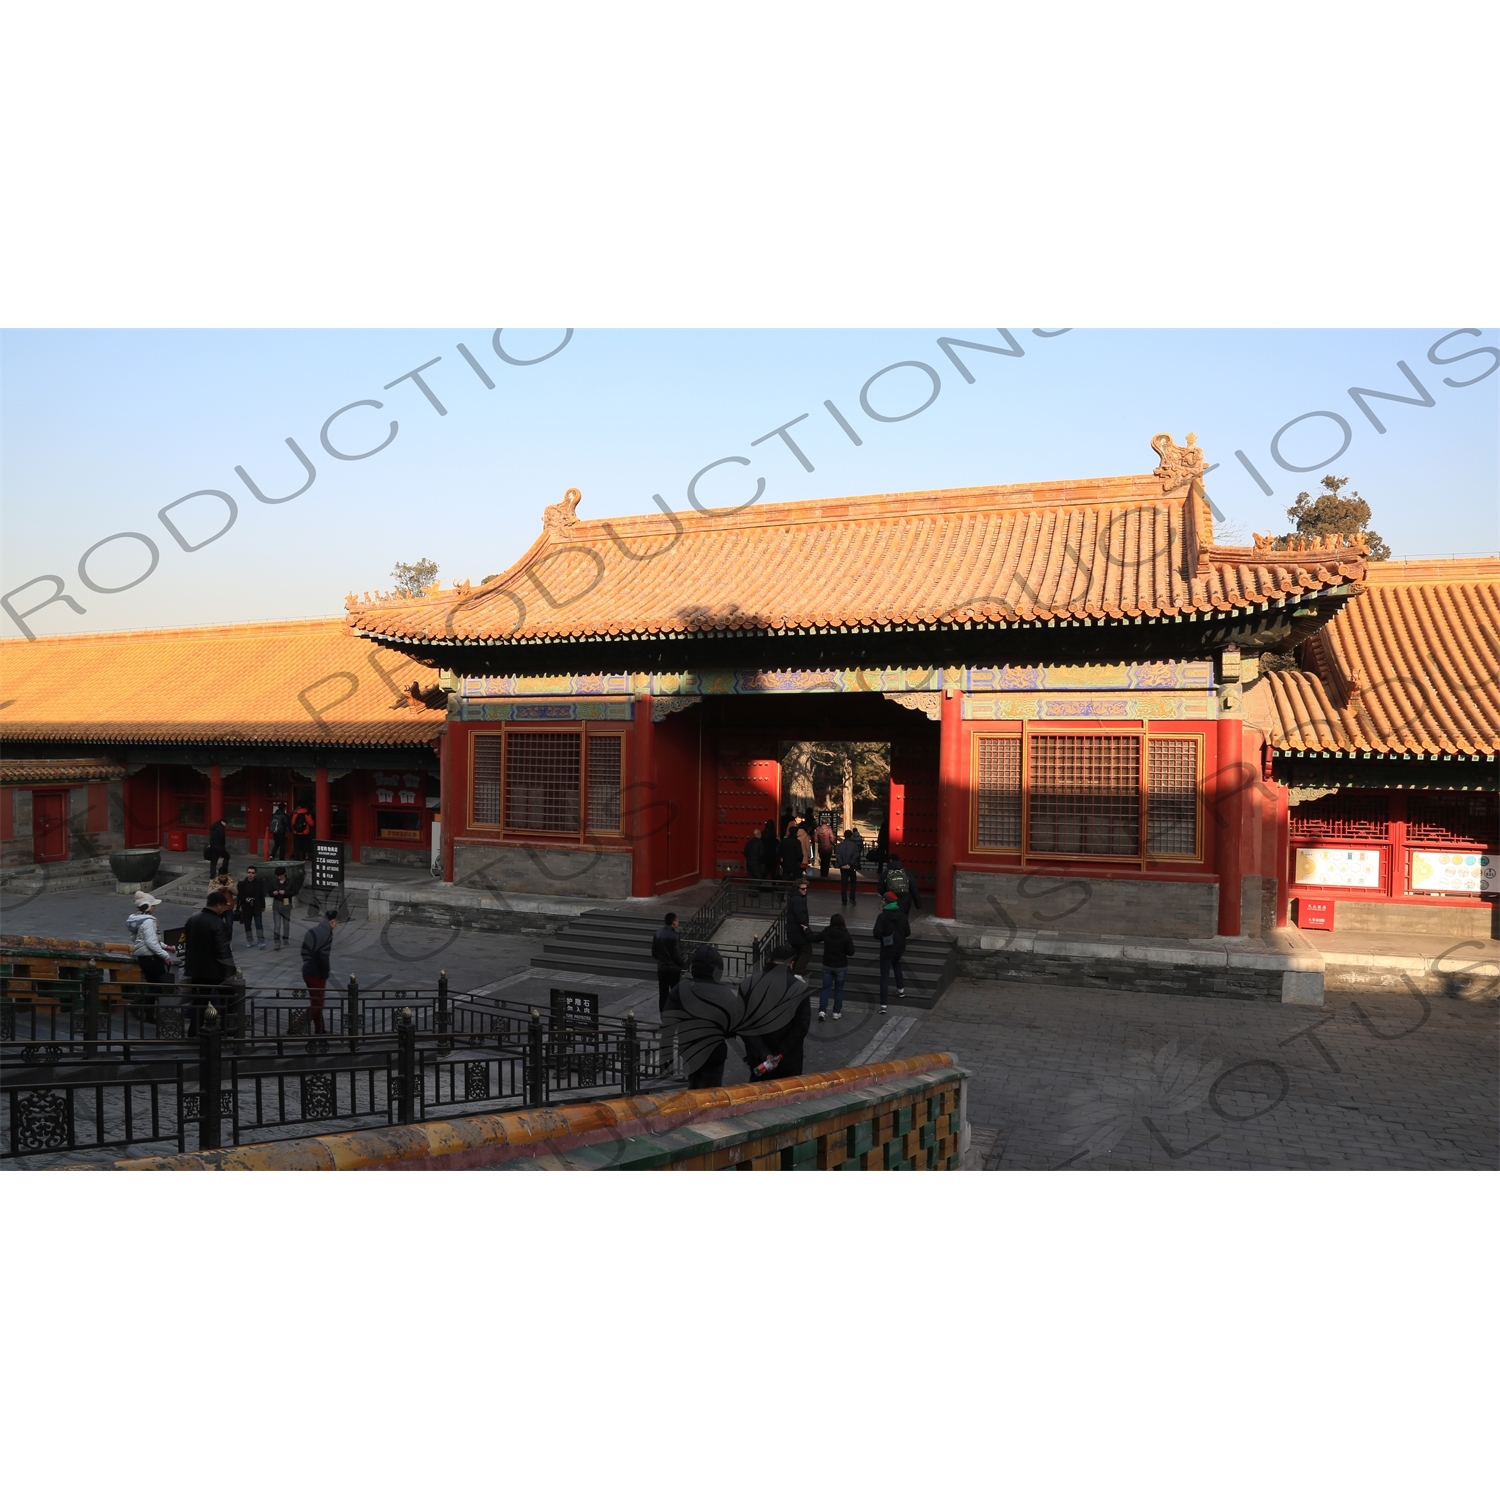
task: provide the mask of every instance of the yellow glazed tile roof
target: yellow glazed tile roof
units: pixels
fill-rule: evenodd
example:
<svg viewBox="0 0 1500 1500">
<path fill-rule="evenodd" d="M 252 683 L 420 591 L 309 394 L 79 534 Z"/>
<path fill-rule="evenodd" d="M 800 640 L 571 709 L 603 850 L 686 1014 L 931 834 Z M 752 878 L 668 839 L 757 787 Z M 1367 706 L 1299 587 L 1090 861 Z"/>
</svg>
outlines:
<svg viewBox="0 0 1500 1500">
<path fill-rule="evenodd" d="M 1405 753 L 1494 754 L 1500 751 L 1500 557 L 1432 562 L 1368 564 L 1365 590 L 1303 647 L 1302 669 L 1270 673 L 1246 695 L 1246 716 L 1264 724 L 1276 749 Z"/>
<path fill-rule="evenodd" d="M 341 618 L 106 634 L 68 635 L 0 641 L 0 738 L 8 750 L 23 742 L 132 743 L 208 743 L 391 746 L 427 745 L 446 719 L 446 710 L 412 706 L 404 691 L 415 677 L 425 690 L 435 686 L 434 673 L 352 634 Z"/>
<path fill-rule="evenodd" d="M 1275 601 L 1362 578 L 1367 549 L 1355 539 L 1321 538 L 1316 550 L 1288 554 L 1213 545 L 1210 513 L 1197 483 L 1168 492 L 1157 474 L 762 505 L 740 513 L 656 514 L 596 522 L 577 518 L 577 491 L 547 509 L 545 533 L 513 567 L 487 585 L 411 600 L 349 602 L 350 622 L 363 635 L 410 644 L 579 640 L 730 631 L 830 630 L 990 621 L 1167 617 Z"/>
</svg>

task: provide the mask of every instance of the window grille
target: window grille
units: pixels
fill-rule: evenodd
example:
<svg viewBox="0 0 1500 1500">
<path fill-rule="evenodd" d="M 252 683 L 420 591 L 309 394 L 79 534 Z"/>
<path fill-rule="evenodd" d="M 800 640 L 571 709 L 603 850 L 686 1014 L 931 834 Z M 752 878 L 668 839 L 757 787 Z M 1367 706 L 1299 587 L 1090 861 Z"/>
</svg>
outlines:
<svg viewBox="0 0 1500 1500">
<path fill-rule="evenodd" d="M 556 833 L 579 833 L 582 734 L 575 732 L 530 732 L 510 735 L 506 759 L 505 792 L 505 827 L 521 831 Z"/>
<path fill-rule="evenodd" d="M 1500 833 L 1500 803 L 1492 796 L 1456 793 L 1411 793 L 1408 798 L 1406 838 L 1408 843 L 1479 845 L 1494 848 Z"/>
<path fill-rule="evenodd" d="M 1034 735 L 1030 740 L 1029 848 L 1031 852 L 1105 856 L 1139 856 L 1140 741 L 1138 736 L 1108 735 Z"/>
<path fill-rule="evenodd" d="M 1389 825 L 1389 799 L 1386 793 L 1354 793 L 1344 792 L 1291 808 L 1289 815 L 1290 834 L 1294 838 L 1306 839 L 1379 841 L 1387 838 Z"/>
<path fill-rule="evenodd" d="M 1149 743 L 1148 768 L 1148 856 L 1195 856 L 1197 852 L 1198 769 L 1196 740 L 1184 738 L 1152 739 Z"/>
<path fill-rule="evenodd" d="M 180 827 L 189 828 L 207 827 L 206 800 L 179 798 L 177 804 L 177 822 Z"/>
<path fill-rule="evenodd" d="M 614 735 L 589 736 L 587 748 L 587 805 L 588 829 L 592 832 L 618 832 L 621 827 L 621 761 L 622 737 Z"/>
<path fill-rule="evenodd" d="M 978 785 L 977 846 L 982 848 L 1019 849 L 1021 839 L 1021 736 L 1013 735 L 1002 738 L 992 737 L 980 738 L 978 748 Z"/>
<path fill-rule="evenodd" d="M 473 740 L 473 825 L 478 826 L 498 826 L 500 822 L 500 799 L 502 744 L 502 736 L 498 734 L 476 735 Z"/>
</svg>

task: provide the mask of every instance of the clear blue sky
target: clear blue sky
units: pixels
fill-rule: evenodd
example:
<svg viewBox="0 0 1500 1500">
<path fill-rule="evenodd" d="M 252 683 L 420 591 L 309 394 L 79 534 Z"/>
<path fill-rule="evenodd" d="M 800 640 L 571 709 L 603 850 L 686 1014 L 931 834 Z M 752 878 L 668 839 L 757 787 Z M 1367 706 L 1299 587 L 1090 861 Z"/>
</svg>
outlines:
<svg viewBox="0 0 1500 1500">
<path fill-rule="evenodd" d="M 492 351 L 492 331 L 19 331 L 0 334 L 0 492 L 4 591 L 56 573 L 86 615 L 56 603 L 27 618 L 37 634 L 338 614 L 346 591 L 387 587 L 392 563 L 425 555 L 440 562 L 443 579 L 483 577 L 512 563 L 540 532 L 542 509 L 576 485 L 585 517 L 650 511 L 653 493 L 687 510 L 686 484 L 701 467 L 732 454 L 753 462 L 714 469 L 698 492 L 706 504 L 738 502 L 764 477 L 764 501 L 1146 472 L 1155 465 L 1150 435 L 1194 431 L 1215 470 L 1207 488 L 1231 529 L 1286 530 L 1285 506 L 1332 467 L 1374 506 L 1374 524 L 1399 556 L 1497 551 L 1497 375 L 1457 389 L 1496 363 L 1488 354 L 1440 366 L 1427 353 L 1451 329 L 1355 331 L 1071 331 L 1050 339 L 1013 328 L 1022 358 L 959 350 L 975 379 L 969 385 L 935 342 L 939 335 L 1001 345 L 994 329 L 923 331 L 578 331 L 556 356 L 530 366 L 507 365 Z M 880 424 L 861 410 L 860 389 L 874 372 L 903 359 L 929 363 L 942 379 L 938 399 L 911 420 Z M 93 543 L 127 530 L 152 537 L 161 561 L 144 583 L 107 595 L 82 585 L 78 560 Z M 187 554 L 157 517 L 162 506 L 205 488 L 232 495 L 239 517 L 223 537 Z M 86 566 L 98 586 L 127 585 L 150 561 L 145 544 L 128 539 L 100 548 Z M 877 410 L 899 414 L 931 393 L 929 377 L 910 367 L 883 377 L 870 396 Z M 1403 360 L 1435 402 L 1430 408 L 1372 399 L 1382 436 L 1347 393 L 1351 385 L 1416 395 L 1396 363 Z M 229 515 L 222 500 L 201 497 L 170 513 L 190 544 L 209 536 Z M 334 410 L 363 399 L 386 403 L 347 412 L 329 437 L 355 453 L 400 429 L 387 448 L 362 461 L 338 461 L 320 446 L 320 427 Z M 1283 459 L 1315 467 L 1304 475 L 1277 466 L 1269 446 L 1282 425 L 1312 410 L 1338 413 L 1353 433 L 1346 452 L 1325 464 L 1344 435 L 1326 416 L 1299 423 L 1282 440 Z M 318 470 L 309 490 L 283 505 L 260 504 L 235 472 L 242 465 L 267 495 L 287 495 L 306 479 L 284 439 L 293 437 Z M 502 342 L 517 359 L 546 353 L 562 333 L 514 330 Z M 808 473 L 780 439 L 752 441 L 805 412 L 792 434 L 815 469 Z M 439 355 L 423 375 L 448 411 L 442 417 L 413 382 L 385 384 Z M 1490 330 L 1449 339 L 1440 359 L 1500 341 Z M 831 399 L 864 439 L 856 448 L 823 408 Z M 489 390 L 454 347 L 464 342 L 495 384 Z M 10 601 L 23 611 L 52 592 L 39 583 Z M 1238 448 L 1275 492 L 1268 498 L 1233 454 Z"/>
</svg>

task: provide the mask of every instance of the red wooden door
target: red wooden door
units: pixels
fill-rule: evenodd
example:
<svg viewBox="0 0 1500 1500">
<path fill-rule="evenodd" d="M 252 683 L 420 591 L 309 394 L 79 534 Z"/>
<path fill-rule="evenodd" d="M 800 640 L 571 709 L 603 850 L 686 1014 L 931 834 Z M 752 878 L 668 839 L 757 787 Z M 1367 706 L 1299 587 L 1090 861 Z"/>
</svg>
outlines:
<svg viewBox="0 0 1500 1500">
<path fill-rule="evenodd" d="M 67 860 L 69 846 L 66 792 L 33 792 L 33 837 L 36 862 L 53 862 Z"/>
<path fill-rule="evenodd" d="M 889 848 L 900 855 L 903 863 L 914 875 L 922 891 L 930 892 L 936 888 L 939 766 L 936 748 L 898 744 L 892 746 L 890 793 L 889 801 L 890 819 Z"/>
<path fill-rule="evenodd" d="M 727 873 L 744 874 L 743 847 L 752 834 L 759 835 L 768 819 L 776 821 L 780 798 L 781 766 L 771 746 L 744 746 L 728 742 L 719 744 L 717 774 L 718 800 L 715 879 Z"/>
</svg>

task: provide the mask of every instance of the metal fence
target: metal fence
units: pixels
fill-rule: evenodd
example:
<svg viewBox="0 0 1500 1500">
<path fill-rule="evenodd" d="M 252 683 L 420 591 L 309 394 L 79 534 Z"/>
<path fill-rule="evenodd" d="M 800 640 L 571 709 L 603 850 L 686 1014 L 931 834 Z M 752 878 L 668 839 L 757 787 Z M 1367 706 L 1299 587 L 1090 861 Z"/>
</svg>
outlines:
<svg viewBox="0 0 1500 1500">
<path fill-rule="evenodd" d="M 661 1083 L 672 1067 L 655 1025 L 598 1015 L 597 997 L 557 993 L 549 1010 L 471 996 L 449 996 L 445 983 L 428 998 L 408 990 L 399 1009 L 392 997 L 367 1008 L 365 995 L 346 1000 L 339 1031 L 318 1035 L 255 1021 L 296 1001 L 246 1001 L 241 1011 L 220 1011 L 211 995 L 189 1020 L 194 1036 L 110 1035 L 98 1016 L 91 1036 L 56 1025 L 0 1042 L 0 1096 L 4 1109 L 1 1157 L 22 1157 L 170 1142 L 176 1151 L 217 1146 L 255 1134 L 316 1133 L 306 1128 L 344 1119 L 408 1123 L 487 1105 L 534 1105 L 602 1093 L 637 1093 Z"/>
</svg>

